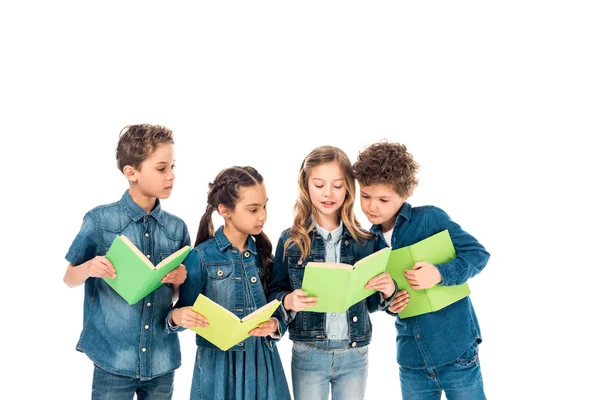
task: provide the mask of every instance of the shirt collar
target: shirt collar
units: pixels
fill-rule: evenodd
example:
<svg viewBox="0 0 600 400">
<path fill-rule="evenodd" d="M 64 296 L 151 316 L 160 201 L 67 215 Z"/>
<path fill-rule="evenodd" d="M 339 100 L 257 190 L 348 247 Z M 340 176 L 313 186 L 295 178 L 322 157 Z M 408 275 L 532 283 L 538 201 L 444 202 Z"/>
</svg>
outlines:
<svg viewBox="0 0 600 400">
<path fill-rule="evenodd" d="M 146 213 L 146 211 L 137 204 L 132 198 L 128 190 L 126 190 L 119 202 L 124 209 L 132 220 L 136 222 L 147 215 L 151 216 L 161 225 L 163 225 L 163 213 L 161 209 L 160 200 L 156 198 L 156 202 L 150 213 Z"/>
<path fill-rule="evenodd" d="M 412 207 L 409 203 L 405 201 L 402 205 L 400 209 L 396 218 L 394 229 L 400 225 L 404 220 L 409 221 L 411 217 L 412 213 Z M 371 227 L 371 232 L 377 235 L 383 236 L 381 225 L 378 224 Z"/>
<path fill-rule="evenodd" d="M 223 252 L 228 249 L 233 247 L 231 243 L 224 233 L 223 230 L 223 226 L 220 226 L 214 234 L 214 238 L 220 251 Z M 250 235 L 248 235 L 246 250 L 255 255 L 257 254 L 256 244 L 254 238 Z"/>
<path fill-rule="evenodd" d="M 330 232 L 325 229 L 319 225 L 317 224 L 315 227 L 318 233 L 326 240 L 337 242 L 341 237 L 344 231 L 344 226 L 342 221 L 340 219 L 340 224 L 337 228 Z M 329 235 L 331 235 L 331 238 L 329 238 Z"/>
</svg>

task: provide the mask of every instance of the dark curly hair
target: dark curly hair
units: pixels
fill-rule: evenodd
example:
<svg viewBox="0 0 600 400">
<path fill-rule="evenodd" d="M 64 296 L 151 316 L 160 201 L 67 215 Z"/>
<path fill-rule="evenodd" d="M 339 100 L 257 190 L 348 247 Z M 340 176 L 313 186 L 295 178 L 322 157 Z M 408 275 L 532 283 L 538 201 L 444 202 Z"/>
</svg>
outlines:
<svg viewBox="0 0 600 400">
<path fill-rule="evenodd" d="M 128 125 L 121 130 L 116 152 L 117 166 L 121 172 L 125 166 L 129 165 L 139 170 L 144 160 L 161 144 L 165 143 L 170 144 L 174 144 L 173 134 L 171 130 L 161 125 L 139 124 L 137 125 Z"/>
<path fill-rule="evenodd" d="M 419 170 L 419 164 L 415 162 L 412 155 L 407 152 L 406 146 L 399 143 L 390 143 L 386 141 L 382 141 L 371 145 L 358 154 L 357 160 L 353 165 L 353 173 L 358 182 L 362 186 L 370 186 L 376 184 L 384 184 L 391 185 L 394 189 L 401 197 L 406 198 L 410 196 L 413 190 L 418 184 L 418 180 L 415 176 Z"/>
</svg>

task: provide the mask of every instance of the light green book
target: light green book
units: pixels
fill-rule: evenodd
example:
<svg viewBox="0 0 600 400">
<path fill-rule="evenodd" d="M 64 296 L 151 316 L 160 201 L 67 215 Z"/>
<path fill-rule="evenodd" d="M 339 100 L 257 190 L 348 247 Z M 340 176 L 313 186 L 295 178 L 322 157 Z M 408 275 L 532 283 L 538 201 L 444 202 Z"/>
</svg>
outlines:
<svg viewBox="0 0 600 400">
<path fill-rule="evenodd" d="M 207 328 L 201 327 L 190 328 L 192 330 L 222 350 L 225 351 L 249 337 L 249 332 L 260 325 L 260 324 L 269 320 L 280 304 L 280 301 L 274 300 L 251 313 L 240 320 L 235 314 L 200 293 L 191 309 L 208 319 L 209 324 Z"/>
<path fill-rule="evenodd" d="M 386 270 L 397 283 L 399 290 L 405 290 L 410 294 L 410 299 L 405 309 L 398 314 L 401 319 L 427 313 L 437 311 L 469 295 L 470 291 L 467 283 L 453 286 L 441 286 L 437 284 L 430 288 L 422 290 L 415 290 L 411 288 L 408 282 L 404 277 L 404 271 L 412 268 L 416 262 L 424 261 L 435 265 L 449 262 L 457 256 L 447 229 L 412 245 L 391 251 Z"/>
<path fill-rule="evenodd" d="M 304 311 L 319 312 L 345 312 L 353 305 L 376 292 L 363 288 L 370 279 L 384 272 L 390 252 L 390 248 L 384 248 L 358 261 L 353 266 L 348 264 L 324 262 L 310 262 L 306 265 L 301 289 L 306 292 L 309 297 L 317 297 L 319 304 L 308 308 Z"/>
<path fill-rule="evenodd" d="M 161 280 L 170 272 L 179 266 L 185 258 L 192 247 L 186 246 L 171 255 L 155 266 L 150 261 L 125 235 L 117 235 L 114 240 L 105 256 L 110 261 L 114 267 L 117 275 L 115 279 L 104 277 L 103 279 L 122 297 L 131 305 L 135 304 L 162 285 Z"/>
</svg>

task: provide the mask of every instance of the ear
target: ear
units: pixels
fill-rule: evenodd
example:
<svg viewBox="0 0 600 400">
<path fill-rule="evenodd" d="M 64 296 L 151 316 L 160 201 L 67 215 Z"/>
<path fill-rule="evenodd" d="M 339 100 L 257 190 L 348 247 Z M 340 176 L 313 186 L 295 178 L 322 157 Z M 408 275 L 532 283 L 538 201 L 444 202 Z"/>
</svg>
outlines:
<svg viewBox="0 0 600 400">
<path fill-rule="evenodd" d="M 130 166 L 131 165 L 126 165 L 123 169 L 123 173 L 130 183 L 133 183 L 137 181 L 137 172 L 134 167 Z"/>
<path fill-rule="evenodd" d="M 231 217 L 230 216 L 231 211 L 229 208 L 222 204 L 219 204 L 217 209 L 219 214 L 223 217 L 227 219 Z"/>
</svg>

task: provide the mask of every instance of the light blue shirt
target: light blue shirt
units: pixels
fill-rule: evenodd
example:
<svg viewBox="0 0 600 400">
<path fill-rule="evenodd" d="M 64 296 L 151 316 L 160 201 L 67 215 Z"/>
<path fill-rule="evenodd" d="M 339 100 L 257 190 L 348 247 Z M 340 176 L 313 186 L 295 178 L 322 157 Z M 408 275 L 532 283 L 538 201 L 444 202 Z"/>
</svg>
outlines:
<svg viewBox="0 0 600 400">
<path fill-rule="evenodd" d="M 340 262 L 341 239 L 343 231 L 343 225 L 341 221 L 339 227 L 330 233 L 317 224 L 316 227 L 317 231 L 323 238 L 325 242 L 325 262 Z M 333 340 L 340 340 L 349 339 L 349 330 L 346 311 L 342 313 L 326 313 L 326 334 L 328 339 Z"/>
</svg>

